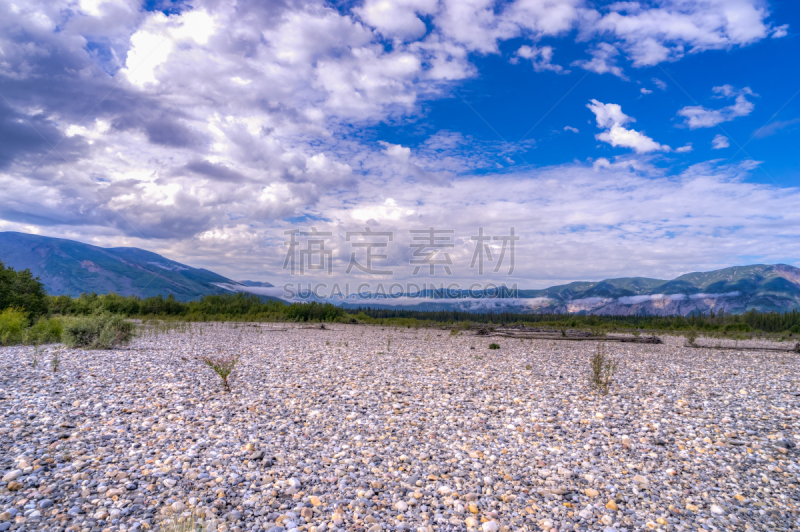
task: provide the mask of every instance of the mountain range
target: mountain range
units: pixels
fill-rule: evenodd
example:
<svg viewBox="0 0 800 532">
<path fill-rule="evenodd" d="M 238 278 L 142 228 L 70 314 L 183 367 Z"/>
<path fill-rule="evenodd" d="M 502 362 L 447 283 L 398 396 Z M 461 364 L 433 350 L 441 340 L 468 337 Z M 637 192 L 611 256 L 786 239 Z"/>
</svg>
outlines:
<svg viewBox="0 0 800 532">
<path fill-rule="evenodd" d="M 160 255 L 142 249 L 130 247 L 104 248 L 75 241 L 14 232 L 0 232 L 0 261 L 15 269 L 30 269 L 33 275 L 38 276 L 49 294 L 77 296 L 85 292 L 105 293 L 112 292 L 127 296 L 132 295 L 145 298 L 160 295 L 167 296 L 171 294 L 178 300 L 186 301 L 210 294 L 231 292 L 217 285 L 223 284 L 235 290 L 243 285 L 208 270 L 195 268 L 167 259 Z M 256 286 L 266 284 L 248 281 Z"/>
<path fill-rule="evenodd" d="M 610 279 L 594 282 L 576 282 L 538 290 L 519 289 L 516 298 L 468 298 L 461 294 L 437 299 L 368 297 L 334 301 L 347 307 L 374 306 L 402 308 L 410 310 L 464 310 L 628 315 L 633 314 L 662 315 L 685 315 L 712 310 L 739 313 L 750 310 L 782 312 L 800 308 L 800 268 L 779 264 L 738 266 L 707 272 L 688 273 L 671 280 L 637 277 Z M 84 292 L 106 293 L 111 292 L 142 297 L 173 294 L 176 299 L 185 301 L 216 293 L 248 292 L 272 298 L 281 295 L 282 290 L 265 281 L 234 281 L 205 269 L 193 268 L 139 248 L 104 248 L 74 241 L 14 232 L 0 232 L 0 261 L 16 269 L 27 269 L 40 278 L 48 292 L 53 295 L 67 294 L 77 296 Z"/>
</svg>

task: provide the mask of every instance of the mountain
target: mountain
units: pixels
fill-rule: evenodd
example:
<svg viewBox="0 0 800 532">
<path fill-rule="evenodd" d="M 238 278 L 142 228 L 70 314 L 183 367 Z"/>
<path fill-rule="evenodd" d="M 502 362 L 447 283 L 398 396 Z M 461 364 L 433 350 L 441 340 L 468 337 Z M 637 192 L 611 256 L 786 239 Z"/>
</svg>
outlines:
<svg viewBox="0 0 800 532">
<path fill-rule="evenodd" d="M 625 315 L 636 314 L 659 315 L 686 315 L 699 312 L 720 311 L 739 313 L 754 309 L 761 312 L 783 312 L 800 308 L 800 268 L 779 264 L 739 266 L 708 272 L 689 273 L 670 280 L 639 278 L 610 279 L 594 283 L 572 283 L 568 285 L 552 287 L 544 290 L 523 291 L 526 298 L 537 298 L 538 302 L 529 306 L 536 311 Z"/>
<path fill-rule="evenodd" d="M 237 282 L 241 285 L 247 287 L 258 287 L 263 288 L 274 287 L 274 285 L 268 282 L 262 282 L 256 281 L 245 280 Z"/>
<path fill-rule="evenodd" d="M 136 248 L 103 248 L 69 240 L 12 232 L 0 232 L 0 261 L 16 269 L 30 269 L 33 275 L 39 277 L 50 295 L 68 294 L 76 297 L 84 292 L 106 293 L 111 292 L 142 297 L 173 294 L 177 300 L 187 301 L 209 294 L 230 292 L 216 285 L 221 284 L 237 286 L 236 282 L 207 270 L 194 268 L 172 261 L 152 252 Z"/>
<path fill-rule="evenodd" d="M 402 302 L 388 299 L 350 300 L 344 304 L 349 307 L 377 306 L 411 310 L 458 310 L 483 312 L 494 311 L 620 315 L 686 315 L 711 312 L 741 313 L 751 310 L 763 312 L 785 312 L 800 308 L 800 268 L 780 264 L 739 266 L 708 272 L 689 273 L 670 280 L 635 277 L 631 278 L 608 279 L 596 282 L 577 282 L 536 290 L 520 289 L 516 297 L 472 299 L 460 297 L 429 299 L 404 298 Z"/>
<path fill-rule="evenodd" d="M 439 293 L 436 298 L 429 290 L 427 298 L 399 297 L 368 297 L 328 300 L 346 307 L 375 306 L 413 310 L 447 310 L 601 314 L 612 315 L 679 315 L 722 310 L 727 313 L 740 313 L 750 310 L 783 312 L 800 308 L 800 269 L 788 264 L 739 266 L 708 272 L 689 273 L 670 280 L 636 277 L 577 282 L 536 290 L 520 289 L 515 297 L 469 298 L 466 291 L 449 296 Z M 84 292 L 116 293 L 145 297 L 174 294 L 178 300 L 192 300 L 207 294 L 246 291 L 270 299 L 282 296 L 284 290 L 262 281 L 234 281 L 207 270 L 190 267 L 138 248 L 103 248 L 73 241 L 12 232 L 0 232 L 0 261 L 16 269 L 28 269 L 42 280 L 48 293 L 78 295 Z"/>
</svg>

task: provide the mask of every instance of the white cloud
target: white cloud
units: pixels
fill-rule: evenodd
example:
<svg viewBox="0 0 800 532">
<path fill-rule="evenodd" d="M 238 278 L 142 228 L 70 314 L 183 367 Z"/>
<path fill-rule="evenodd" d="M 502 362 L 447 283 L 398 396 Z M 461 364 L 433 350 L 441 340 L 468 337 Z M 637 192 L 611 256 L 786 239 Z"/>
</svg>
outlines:
<svg viewBox="0 0 800 532">
<path fill-rule="evenodd" d="M 693 151 L 692 143 L 690 142 L 683 146 L 676 148 L 675 151 L 677 153 L 688 153 Z"/>
<path fill-rule="evenodd" d="M 677 114 L 685 118 L 685 125 L 692 129 L 713 127 L 721 123 L 731 121 L 738 117 L 746 116 L 750 114 L 754 108 L 754 104 L 748 100 L 746 96 L 756 96 L 748 86 L 738 91 L 728 84 L 712 88 L 717 98 L 735 98 L 735 103 L 719 109 L 711 109 L 698 105 L 685 107 L 679 110 Z"/>
<path fill-rule="evenodd" d="M 568 132 L 578 133 L 579 131 L 577 128 L 569 126 L 564 126 L 564 131 L 570 131 Z"/>
<path fill-rule="evenodd" d="M 622 68 L 616 66 L 616 56 L 620 54 L 616 47 L 608 43 L 600 42 L 594 48 L 589 50 L 590 55 L 592 55 L 592 60 L 575 60 L 572 65 L 600 74 L 610 73 L 623 79 L 627 79 L 623 72 Z"/>
<path fill-rule="evenodd" d="M 651 94 L 653 91 L 643 87 L 641 88 L 640 89 L 640 93 L 644 95 Z"/>
<path fill-rule="evenodd" d="M 670 151 L 670 147 L 656 142 L 642 133 L 623 127 L 626 123 L 635 122 L 635 119 L 624 114 L 619 104 L 605 104 L 594 99 L 586 106 L 596 115 L 597 126 L 605 131 L 596 135 L 596 139 L 610 144 L 614 147 L 624 147 L 633 149 L 637 153 L 647 153 L 655 151 Z"/>
<path fill-rule="evenodd" d="M 667 86 L 667 85 L 664 81 L 657 78 L 652 78 L 653 83 L 660 89 L 662 90 L 666 90 Z"/>
<path fill-rule="evenodd" d="M 774 28 L 774 29 L 771 36 L 773 38 L 780 38 L 784 37 L 789 34 L 788 33 L 789 24 L 785 24 Z"/>
<path fill-rule="evenodd" d="M 368 0 L 360 7 L 355 10 L 362 20 L 376 29 L 384 35 L 391 38 L 414 39 L 421 37 L 427 32 L 425 24 L 417 14 L 428 15 L 435 9 L 435 4 L 426 0 Z"/>
<path fill-rule="evenodd" d="M 562 66 L 556 64 L 552 64 L 553 50 L 552 46 L 533 47 L 524 45 L 517 50 L 516 55 L 519 57 L 530 60 L 536 72 L 551 71 L 558 73 L 569 73 L 569 70 L 564 70 Z"/>
<path fill-rule="evenodd" d="M 584 277 L 586 252 L 602 258 L 603 268 L 621 267 L 631 258 L 644 275 L 666 260 L 701 268 L 720 241 L 739 250 L 760 237 L 762 216 L 789 212 L 779 220 L 763 219 L 787 232 L 798 226 L 789 206 L 798 203 L 793 191 L 752 188 L 735 180 L 744 170 L 705 167 L 670 177 L 636 156 L 544 168 L 525 174 L 495 173 L 494 166 L 514 159 L 534 141 L 519 146 L 473 139 L 454 131 L 440 131 L 424 142 L 411 145 L 379 143 L 353 135 L 380 123 L 405 124 L 423 114 L 420 103 L 448 96 L 457 82 L 478 75 L 473 56 L 499 53 L 502 42 L 529 43 L 517 57 L 531 61 L 534 70 L 559 70 L 551 61 L 559 39 L 577 40 L 591 54 L 578 67 L 624 77 L 622 66 L 630 58 L 639 66 L 710 48 L 724 49 L 757 41 L 759 25 L 775 38 L 787 29 L 766 24 L 767 11 L 757 1 L 667 0 L 612 5 L 600 12 L 585 0 L 364 0 L 354 9 L 317 0 L 302 2 L 210 2 L 174 15 L 144 11 L 134 2 L 56 0 L 16 2 L 0 19 L 1 70 L 15 111 L 32 109 L 27 118 L 53 117 L 53 139 L 64 133 L 59 149 L 69 158 L 69 167 L 52 156 L 41 169 L 18 155 L 0 172 L 0 190 L 20 187 L 2 207 L 3 227 L 115 245 L 139 245 L 195 265 L 214 267 L 223 273 L 279 271 L 281 264 L 271 262 L 281 246 L 287 216 L 330 221 L 338 228 L 372 217 L 391 220 L 396 231 L 440 221 L 443 213 L 454 212 L 452 224 L 467 235 L 478 216 L 497 225 L 545 226 L 545 243 L 564 255 L 552 261 L 558 275 Z M 628 126 L 634 121 L 613 104 L 594 102 L 600 141 L 646 154 L 670 149 Z M 734 235 L 716 236 L 730 226 L 730 212 L 739 214 L 741 205 L 754 223 Z M 708 197 L 718 218 L 705 218 L 706 201 L 675 209 L 680 200 Z M 677 255 L 669 253 L 676 242 L 661 243 L 656 235 L 673 231 L 684 246 Z M 542 247 L 526 251 L 529 264 L 550 252 Z M 691 216 L 691 229 L 666 221 Z M 779 249 L 773 240 L 763 239 L 763 250 Z M 724 87 L 717 95 L 739 98 Z M 80 121 L 101 100 L 91 119 Z M 162 34 L 171 30 L 178 47 Z M 129 82 L 113 85 L 129 73 Z"/>
<path fill-rule="evenodd" d="M 728 148 L 730 145 L 728 138 L 720 134 L 716 135 L 712 141 L 712 149 L 721 149 Z"/>
<path fill-rule="evenodd" d="M 765 21 L 769 14 L 764 2 L 757 0 L 664 0 L 649 8 L 638 3 L 622 2 L 609 6 L 609 11 L 602 16 L 596 12 L 584 19 L 583 32 L 588 35 L 612 36 L 620 40 L 622 48 L 632 60 L 635 67 L 651 66 L 661 62 L 678 60 L 686 53 L 696 53 L 706 50 L 718 50 L 747 45 L 767 37 L 771 30 Z"/>
</svg>

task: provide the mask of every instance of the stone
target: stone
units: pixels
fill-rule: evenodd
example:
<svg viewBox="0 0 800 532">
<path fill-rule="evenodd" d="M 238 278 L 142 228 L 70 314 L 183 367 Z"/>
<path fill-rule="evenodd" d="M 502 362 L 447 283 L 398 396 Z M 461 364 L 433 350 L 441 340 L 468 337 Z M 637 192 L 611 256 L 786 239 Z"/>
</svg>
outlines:
<svg viewBox="0 0 800 532">
<path fill-rule="evenodd" d="M 597 490 L 591 488 L 589 488 L 585 490 L 585 494 L 589 497 L 596 497 L 600 494 L 599 493 Z"/>
<path fill-rule="evenodd" d="M 499 532 L 500 528 L 499 524 L 496 521 L 493 520 L 485 522 L 482 525 L 482 532 Z"/>
<path fill-rule="evenodd" d="M 14 480 L 18 478 L 23 475 L 23 471 L 20 469 L 15 469 L 5 474 L 2 478 L 2 482 L 9 482 Z"/>
</svg>

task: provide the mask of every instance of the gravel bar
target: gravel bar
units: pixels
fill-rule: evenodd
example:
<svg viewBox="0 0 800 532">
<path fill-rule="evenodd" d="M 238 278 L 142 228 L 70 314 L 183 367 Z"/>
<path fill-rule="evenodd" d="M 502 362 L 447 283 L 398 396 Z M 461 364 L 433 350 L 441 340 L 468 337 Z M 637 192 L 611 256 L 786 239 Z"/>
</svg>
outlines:
<svg viewBox="0 0 800 532">
<path fill-rule="evenodd" d="M 122 350 L 84 351 L 48 346 L 34 368 L 32 347 L 0 347 L 0 530 L 130 531 L 165 528 L 170 521 L 199 515 L 222 531 L 481 531 L 800 530 L 800 469 L 798 465 L 800 402 L 798 354 L 683 347 L 683 338 L 665 337 L 662 345 L 608 343 L 604 348 L 620 365 L 608 396 L 594 392 L 588 382 L 589 361 L 599 343 L 480 337 L 468 331 L 348 325 L 195 324 L 160 334 L 143 334 Z M 240 354 L 228 393 L 199 356 L 217 353 Z M 52 372 L 51 356 L 59 351 L 59 371 Z"/>
</svg>

